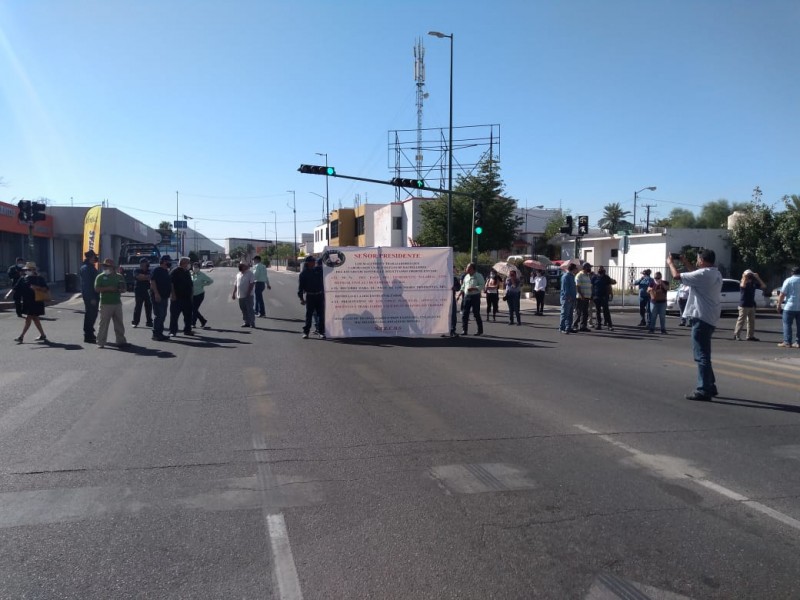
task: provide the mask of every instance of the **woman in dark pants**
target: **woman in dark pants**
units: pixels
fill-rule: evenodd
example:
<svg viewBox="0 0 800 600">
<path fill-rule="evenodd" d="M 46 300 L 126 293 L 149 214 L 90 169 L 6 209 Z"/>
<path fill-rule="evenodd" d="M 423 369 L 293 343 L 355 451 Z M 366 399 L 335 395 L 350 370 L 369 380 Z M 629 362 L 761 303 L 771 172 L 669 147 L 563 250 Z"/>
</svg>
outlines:
<svg viewBox="0 0 800 600">
<path fill-rule="evenodd" d="M 25 323 L 21 334 L 14 340 L 19 343 L 23 342 L 24 336 L 33 322 L 40 334 L 35 341 L 48 341 L 42 327 L 39 317 L 44 315 L 45 311 L 45 306 L 43 301 L 37 301 L 35 295 L 35 291 L 46 291 L 49 289 L 44 279 L 38 274 L 36 265 L 32 262 L 28 262 L 25 266 L 26 275 L 18 280 L 12 291 L 18 293 L 22 300 L 22 310 L 25 316 Z"/>
</svg>

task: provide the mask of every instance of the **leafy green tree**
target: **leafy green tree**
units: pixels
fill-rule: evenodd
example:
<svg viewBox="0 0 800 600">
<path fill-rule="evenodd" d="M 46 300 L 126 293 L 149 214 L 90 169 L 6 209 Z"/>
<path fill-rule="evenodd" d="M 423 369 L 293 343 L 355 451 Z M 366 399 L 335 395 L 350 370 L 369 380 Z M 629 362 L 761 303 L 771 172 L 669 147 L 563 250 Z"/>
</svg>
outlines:
<svg viewBox="0 0 800 600">
<path fill-rule="evenodd" d="M 692 211 L 682 208 L 675 208 L 670 211 L 668 216 L 655 222 L 654 225 L 660 227 L 685 228 L 696 228 L 697 219 Z"/>
<path fill-rule="evenodd" d="M 172 230 L 172 225 L 173 224 L 168 221 L 161 221 L 157 229 L 160 232 L 171 232 Z"/>
<path fill-rule="evenodd" d="M 776 227 L 776 214 L 772 208 L 761 203 L 752 203 L 743 210 L 744 216 L 740 217 L 730 232 L 732 244 L 743 264 L 752 267 L 769 267 L 775 264 L 776 257 L 782 255 L 780 242 Z"/>
<path fill-rule="evenodd" d="M 499 166 L 496 160 L 487 157 L 479 166 L 476 175 L 459 176 L 453 190 L 470 196 L 454 195 L 452 202 L 451 239 L 454 250 L 458 252 L 470 252 L 473 227 L 473 201 L 481 201 L 483 208 L 483 234 L 475 237 L 480 251 L 488 251 L 506 249 L 511 246 L 521 220 L 513 214 L 517 203 L 512 199 L 504 197 L 504 184 L 499 174 Z M 424 246 L 445 246 L 447 227 L 447 194 L 443 193 L 421 206 L 421 232 L 416 241 Z"/>
<path fill-rule="evenodd" d="M 703 205 L 699 216 L 695 225 L 698 228 L 707 228 L 712 229 L 723 228 L 727 228 L 727 218 L 735 211 L 745 211 L 751 203 L 735 203 L 732 205 L 725 199 L 718 200 L 709 202 Z"/>
<path fill-rule="evenodd" d="M 242 260 L 246 255 L 246 249 L 241 246 L 237 246 L 230 251 L 230 256 L 232 260 Z"/>
<path fill-rule="evenodd" d="M 607 231 L 608 233 L 613 234 L 622 228 L 623 224 L 628 224 L 624 219 L 632 213 L 629 211 L 623 210 L 619 202 L 607 204 L 604 208 L 604 212 L 603 215 L 598 222 L 598 227 Z"/>
<path fill-rule="evenodd" d="M 800 264 L 800 196 L 796 195 L 782 198 L 787 209 L 776 216 L 776 234 L 781 251 L 781 255 L 784 259 L 784 265 L 787 266 Z"/>
</svg>

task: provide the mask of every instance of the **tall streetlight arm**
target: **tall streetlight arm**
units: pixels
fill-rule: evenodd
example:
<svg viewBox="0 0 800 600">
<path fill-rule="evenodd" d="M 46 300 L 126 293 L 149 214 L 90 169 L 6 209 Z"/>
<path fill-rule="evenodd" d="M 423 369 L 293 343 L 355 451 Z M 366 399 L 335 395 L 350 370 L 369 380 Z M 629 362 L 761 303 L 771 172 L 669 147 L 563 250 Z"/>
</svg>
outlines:
<svg viewBox="0 0 800 600">
<path fill-rule="evenodd" d="M 642 188 L 639 190 L 635 191 L 634 196 L 633 219 L 633 226 L 635 232 L 636 224 L 636 213 L 638 198 L 638 194 L 643 191 L 647 190 L 654 191 L 658 188 L 655 186 L 648 186 Z"/>
</svg>

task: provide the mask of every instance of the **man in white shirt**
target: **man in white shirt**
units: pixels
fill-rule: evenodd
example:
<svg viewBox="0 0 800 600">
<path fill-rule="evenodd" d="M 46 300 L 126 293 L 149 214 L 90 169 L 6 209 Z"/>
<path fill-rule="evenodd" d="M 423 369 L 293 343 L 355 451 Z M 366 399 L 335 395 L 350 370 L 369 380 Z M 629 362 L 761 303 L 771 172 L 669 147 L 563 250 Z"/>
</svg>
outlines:
<svg viewBox="0 0 800 600">
<path fill-rule="evenodd" d="M 718 394 L 711 359 L 711 338 L 720 317 L 720 306 L 722 283 L 722 277 L 715 265 L 715 254 L 713 250 L 705 249 L 698 253 L 696 269 L 681 255 L 679 260 L 685 265 L 686 272 L 679 272 L 674 263 L 672 255 L 668 255 L 667 260 L 673 279 L 678 280 L 689 287 L 689 294 L 682 318 L 689 320 L 692 328 L 692 343 L 694 359 L 698 366 L 698 382 L 696 391 L 685 396 L 689 400 L 709 401 Z"/>
<path fill-rule="evenodd" d="M 547 279 L 543 271 L 538 271 L 536 275 L 531 277 L 531 282 L 533 286 L 536 302 L 536 315 L 543 315 L 545 295 L 547 284 Z"/>
<path fill-rule="evenodd" d="M 236 281 L 233 290 L 232 299 L 238 299 L 239 306 L 243 316 L 243 322 L 241 327 L 248 327 L 255 328 L 255 314 L 253 297 L 253 293 L 255 286 L 255 280 L 252 272 L 247 263 L 243 262 L 239 264 L 239 272 L 236 277 Z"/>
<path fill-rule="evenodd" d="M 263 294 L 265 288 L 271 290 L 266 266 L 262 263 L 261 256 L 257 255 L 253 259 L 253 268 L 252 270 L 255 282 L 255 313 L 262 318 L 266 317 L 265 305 L 264 301 Z"/>
</svg>

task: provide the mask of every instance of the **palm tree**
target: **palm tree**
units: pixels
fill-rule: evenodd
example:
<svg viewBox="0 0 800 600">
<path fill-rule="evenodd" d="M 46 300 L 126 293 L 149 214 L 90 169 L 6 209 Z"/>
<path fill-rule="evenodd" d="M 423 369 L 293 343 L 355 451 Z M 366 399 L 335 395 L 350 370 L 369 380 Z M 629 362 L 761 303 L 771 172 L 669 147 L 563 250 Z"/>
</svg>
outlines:
<svg viewBox="0 0 800 600">
<path fill-rule="evenodd" d="M 609 233 L 614 233 L 619 230 L 620 226 L 627 223 L 624 219 L 631 214 L 630 211 L 624 211 L 618 202 L 616 203 L 610 203 L 604 207 L 604 213 L 602 217 L 598 222 L 598 227 L 605 230 Z"/>
</svg>

